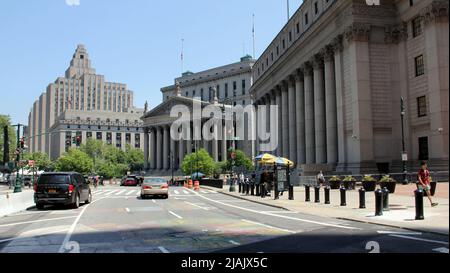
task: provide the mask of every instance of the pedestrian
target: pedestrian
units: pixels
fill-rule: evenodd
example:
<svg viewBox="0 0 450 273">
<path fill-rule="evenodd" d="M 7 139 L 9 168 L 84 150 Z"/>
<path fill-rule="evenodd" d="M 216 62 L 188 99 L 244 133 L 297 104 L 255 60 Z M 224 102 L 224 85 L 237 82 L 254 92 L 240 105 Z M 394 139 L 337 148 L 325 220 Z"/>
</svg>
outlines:
<svg viewBox="0 0 450 273">
<path fill-rule="evenodd" d="M 325 182 L 325 178 L 324 177 L 322 169 L 318 174 L 317 177 L 318 186 L 322 186 Z"/>
<path fill-rule="evenodd" d="M 418 181 L 417 185 L 418 189 L 422 189 L 426 194 L 430 202 L 432 207 L 434 207 L 438 206 L 438 203 L 434 203 L 432 200 L 431 194 L 430 177 L 430 173 L 428 169 L 427 162 L 422 160 L 421 164 L 421 168 L 418 173 Z"/>
</svg>

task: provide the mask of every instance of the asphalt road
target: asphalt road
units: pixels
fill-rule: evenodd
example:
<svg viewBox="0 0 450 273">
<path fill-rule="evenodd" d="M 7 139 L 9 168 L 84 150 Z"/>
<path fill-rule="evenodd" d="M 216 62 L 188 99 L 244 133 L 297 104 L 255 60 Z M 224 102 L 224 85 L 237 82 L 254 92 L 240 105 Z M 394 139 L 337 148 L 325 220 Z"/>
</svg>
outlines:
<svg viewBox="0 0 450 273">
<path fill-rule="evenodd" d="M 243 253 L 281 253 L 285 252 L 304 253 L 364 253 L 371 252 L 392 253 L 425 253 L 448 252 L 448 237 L 433 234 L 421 233 L 369 224 L 346 221 L 285 211 L 220 194 L 210 190 L 202 189 L 198 192 L 176 187 L 170 188 L 170 199 L 149 199 L 141 200 L 138 194 L 140 188 L 111 186 L 92 189 L 94 202 L 76 209 L 71 209 L 60 207 L 49 207 L 41 212 L 34 208 L 0 219 L 0 253 L 56 253 L 61 252 L 102 253 L 207 253 L 212 252 Z"/>
</svg>

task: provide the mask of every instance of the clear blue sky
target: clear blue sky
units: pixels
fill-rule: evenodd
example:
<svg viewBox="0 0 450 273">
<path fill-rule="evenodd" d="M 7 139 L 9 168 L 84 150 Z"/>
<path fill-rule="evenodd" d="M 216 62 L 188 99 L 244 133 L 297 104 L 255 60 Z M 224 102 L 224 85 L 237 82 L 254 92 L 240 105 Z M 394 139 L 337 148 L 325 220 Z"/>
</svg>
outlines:
<svg viewBox="0 0 450 273">
<path fill-rule="evenodd" d="M 51 82 L 55 81 L 58 76 L 63 76 L 77 44 L 81 43 L 85 44 L 92 60 L 92 64 L 98 74 L 105 75 L 107 81 L 126 83 L 135 93 L 135 106 L 142 107 L 147 99 L 152 108 L 161 102 L 160 88 L 173 83 L 174 78 L 181 74 L 181 39 L 185 38 L 185 70 L 199 71 L 238 61 L 243 54 L 244 42 L 247 53 L 252 54 L 252 14 L 255 13 L 256 35 L 256 53 L 258 57 L 286 22 L 286 0 L 89 0 L 0 0 L 0 114 L 9 114 L 14 122 L 27 123 L 28 114 L 33 103 Z M 290 0 L 291 15 L 300 5 L 302 0 Z M 80 5 L 69 5 L 65 2 L 78 2 Z"/>
</svg>

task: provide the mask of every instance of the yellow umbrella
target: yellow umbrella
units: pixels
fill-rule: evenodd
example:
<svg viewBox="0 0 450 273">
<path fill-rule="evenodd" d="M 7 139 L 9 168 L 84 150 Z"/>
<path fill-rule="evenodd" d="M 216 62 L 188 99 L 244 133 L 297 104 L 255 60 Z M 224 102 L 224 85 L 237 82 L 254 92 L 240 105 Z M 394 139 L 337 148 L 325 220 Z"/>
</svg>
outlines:
<svg viewBox="0 0 450 273">
<path fill-rule="evenodd" d="M 263 154 L 256 157 L 254 158 L 261 164 L 273 164 L 275 162 L 276 156 L 266 153 L 267 154 Z"/>
<path fill-rule="evenodd" d="M 291 167 L 294 166 L 294 162 L 286 158 L 278 157 L 275 159 L 275 163 L 278 164 L 287 166 Z"/>
</svg>

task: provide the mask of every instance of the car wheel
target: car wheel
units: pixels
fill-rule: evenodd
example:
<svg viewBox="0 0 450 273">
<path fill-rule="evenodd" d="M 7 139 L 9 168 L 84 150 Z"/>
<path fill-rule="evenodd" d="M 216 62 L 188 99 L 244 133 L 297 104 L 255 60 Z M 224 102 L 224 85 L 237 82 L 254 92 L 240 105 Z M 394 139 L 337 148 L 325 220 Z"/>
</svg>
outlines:
<svg viewBox="0 0 450 273">
<path fill-rule="evenodd" d="M 75 202 L 73 204 L 73 208 L 75 209 L 79 208 L 80 204 L 80 199 L 78 193 L 75 197 Z"/>
<path fill-rule="evenodd" d="M 43 210 L 45 206 L 42 204 L 37 204 L 36 207 L 38 210 Z"/>
<path fill-rule="evenodd" d="M 88 197 L 88 198 L 85 202 L 85 204 L 90 204 L 92 201 L 92 196 L 91 192 L 89 192 Z"/>
<path fill-rule="evenodd" d="M 169 197 L 169 195 L 165 195 L 164 198 L 164 199 L 168 199 Z"/>
<path fill-rule="evenodd" d="M 141 193 L 140 197 L 141 199 L 145 199 L 145 195 L 142 195 Z"/>
</svg>

